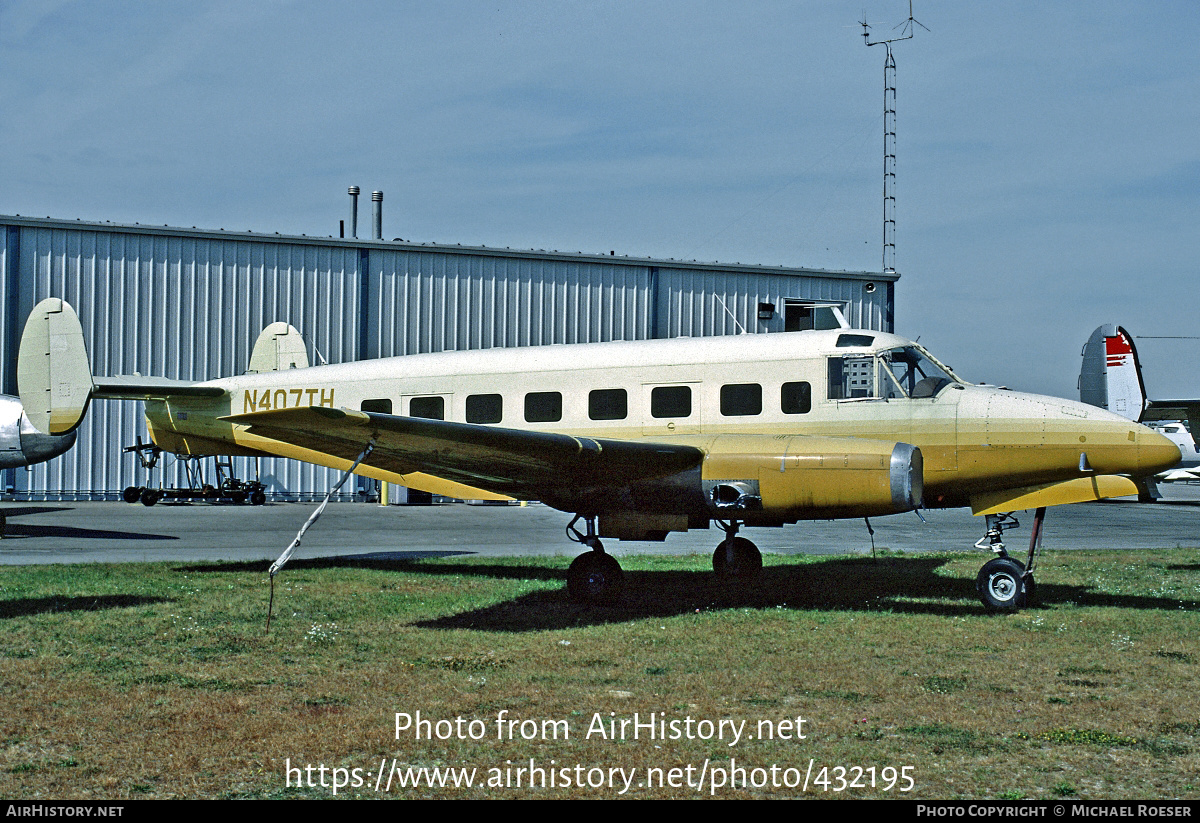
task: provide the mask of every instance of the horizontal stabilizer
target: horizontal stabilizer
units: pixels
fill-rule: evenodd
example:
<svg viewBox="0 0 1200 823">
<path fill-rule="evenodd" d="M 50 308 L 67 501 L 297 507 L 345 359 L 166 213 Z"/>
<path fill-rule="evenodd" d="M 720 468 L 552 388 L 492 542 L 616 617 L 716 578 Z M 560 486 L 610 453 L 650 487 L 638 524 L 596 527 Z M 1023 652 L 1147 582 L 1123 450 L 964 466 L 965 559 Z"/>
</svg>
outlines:
<svg viewBox="0 0 1200 823">
<path fill-rule="evenodd" d="M 71 305 L 58 298 L 48 298 L 35 306 L 26 323 L 18 355 L 18 388 L 26 415 L 35 429 L 45 434 L 58 435 L 72 431 L 80 424 L 92 397 L 143 400 L 168 398 L 172 396 L 214 398 L 227 394 L 224 389 L 187 381 L 136 375 L 93 378 L 79 318 Z"/>
<path fill-rule="evenodd" d="M 200 385 L 190 381 L 132 375 L 95 378 L 92 397 L 111 399 L 131 399 L 140 400 L 161 399 L 171 397 L 194 397 L 211 398 L 220 397 L 226 394 L 226 390 L 215 386 Z"/>
</svg>

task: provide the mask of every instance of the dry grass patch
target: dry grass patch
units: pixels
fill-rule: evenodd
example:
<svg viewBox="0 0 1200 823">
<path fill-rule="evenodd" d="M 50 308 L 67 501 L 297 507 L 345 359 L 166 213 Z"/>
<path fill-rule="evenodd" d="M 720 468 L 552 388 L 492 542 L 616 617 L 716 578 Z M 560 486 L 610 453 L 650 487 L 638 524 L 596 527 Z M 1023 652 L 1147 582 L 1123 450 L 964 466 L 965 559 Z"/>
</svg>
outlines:
<svg viewBox="0 0 1200 823">
<path fill-rule="evenodd" d="M 697 797 L 694 786 L 645 785 L 647 776 L 675 768 L 694 781 L 703 767 L 775 768 L 778 780 L 827 767 L 912 767 L 912 798 L 1147 798 L 1200 796 L 1200 703 L 1195 699 L 1200 621 L 1200 551 L 1049 553 L 1040 564 L 1040 606 L 1012 616 L 988 616 L 974 597 L 979 555 L 842 558 L 769 557 L 760 583 L 728 590 L 713 581 L 704 557 L 626 557 L 628 595 L 618 607 L 591 610 L 567 602 L 561 581 L 568 558 L 451 559 L 417 562 L 299 562 L 278 578 L 272 632 L 264 635 L 268 587 L 260 564 L 75 566 L 0 568 L 0 684 L 6 703 L 0 726 L 0 793 L 11 798 L 328 797 L 334 769 L 359 770 L 364 786 L 339 788 L 338 797 L 372 797 L 381 762 L 386 767 L 476 769 L 475 786 L 391 788 L 389 797 L 614 797 L 621 788 L 600 787 L 492 788 L 479 784 L 533 761 L 543 768 L 637 769 L 625 797 Z M 605 739 L 595 724 L 634 718 L 677 722 L 677 739 Z M 715 790 L 726 797 L 790 797 L 802 794 L 762 772 L 768 784 Z M 397 712 L 429 721 L 434 740 L 395 734 Z M 325 766 L 325 788 L 319 771 L 305 772 L 304 786 L 287 785 L 285 766 Z M 899 796 L 864 780 L 843 793 L 861 797 Z M 497 720 L 515 722 L 499 741 Z M 744 723 L 739 741 L 723 734 Z"/>
</svg>

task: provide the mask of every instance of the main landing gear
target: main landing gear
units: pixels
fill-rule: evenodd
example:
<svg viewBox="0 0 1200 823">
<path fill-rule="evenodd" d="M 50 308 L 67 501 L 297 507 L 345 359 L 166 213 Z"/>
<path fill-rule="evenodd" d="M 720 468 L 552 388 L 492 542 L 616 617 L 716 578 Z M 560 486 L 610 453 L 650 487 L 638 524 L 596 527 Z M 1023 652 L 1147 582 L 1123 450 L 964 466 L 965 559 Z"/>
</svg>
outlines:
<svg viewBox="0 0 1200 823">
<path fill-rule="evenodd" d="M 567 589 L 571 600 L 590 605 L 611 605 L 618 600 L 623 590 L 623 572 L 617 560 L 606 553 L 596 533 L 595 518 L 577 514 L 567 526 L 567 537 L 589 549 L 572 561 L 567 574 Z M 715 550 L 713 556 L 713 569 L 722 580 L 750 581 L 757 578 L 763 565 L 761 553 L 752 541 L 736 535 L 741 524 L 736 521 L 718 521 L 726 533 L 726 537 Z M 586 531 L 580 531 L 575 525 L 582 519 L 586 524 Z"/>
<path fill-rule="evenodd" d="M 568 594 L 572 600 L 590 605 L 610 605 L 618 600 L 623 589 L 623 572 L 617 560 L 606 553 L 595 531 L 595 517 L 586 517 L 586 533 L 579 531 L 574 525 L 583 517 L 577 514 L 567 527 L 568 538 L 590 549 L 576 558 L 570 565 L 567 575 Z"/>
<path fill-rule="evenodd" d="M 1014 612 L 1035 602 L 1036 587 L 1033 575 L 1034 555 L 1040 541 L 1045 512 L 1045 506 L 1036 510 L 1026 565 L 1010 557 L 1007 552 L 1003 540 L 1004 529 L 1018 527 L 1019 523 L 1011 513 L 986 515 L 987 531 L 986 536 L 975 544 L 977 548 L 986 548 L 998 555 L 984 565 L 977 576 L 977 588 L 981 601 L 988 610 L 996 612 Z"/>
<path fill-rule="evenodd" d="M 736 536 L 739 528 L 738 520 L 718 522 L 726 532 L 726 539 L 720 543 L 714 552 L 712 561 L 714 571 L 720 579 L 747 581 L 756 579 L 760 573 L 763 565 L 761 553 L 752 541 Z"/>
</svg>

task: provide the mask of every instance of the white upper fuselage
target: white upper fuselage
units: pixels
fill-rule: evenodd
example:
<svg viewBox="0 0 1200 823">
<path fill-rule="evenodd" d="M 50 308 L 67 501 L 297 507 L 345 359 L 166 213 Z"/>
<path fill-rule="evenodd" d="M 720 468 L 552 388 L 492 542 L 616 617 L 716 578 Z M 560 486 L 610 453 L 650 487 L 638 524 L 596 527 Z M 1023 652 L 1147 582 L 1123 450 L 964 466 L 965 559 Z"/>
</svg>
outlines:
<svg viewBox="0 0 1200 823">
<path fill-rule="evenodd" d="M 702 435 L 744 434 L 841 436 L 896 441 L 918 445 L 924 456 L 926 506 L 965 505 L 973 492 L 1081 477 L 1089 473 L 1135 474 L 1163 464 L 1165 439 L 1118 415 L 1077 402 L 964 384 L 909 340 L 882 331 L 837 330 L 432 353 L 234 377 L 206 383 L 225 389 L 229 396 L 215 401 L 192 398 L 147 403 L 147 413 L 156 442 L 169 450 L 208 453 L 220 442 L 282 456 L 300 456 L 272 441 L 256 437 L 218 417 L 302 406 L 325 406 L 595 437 L 670 441 Z"/>
</svg>

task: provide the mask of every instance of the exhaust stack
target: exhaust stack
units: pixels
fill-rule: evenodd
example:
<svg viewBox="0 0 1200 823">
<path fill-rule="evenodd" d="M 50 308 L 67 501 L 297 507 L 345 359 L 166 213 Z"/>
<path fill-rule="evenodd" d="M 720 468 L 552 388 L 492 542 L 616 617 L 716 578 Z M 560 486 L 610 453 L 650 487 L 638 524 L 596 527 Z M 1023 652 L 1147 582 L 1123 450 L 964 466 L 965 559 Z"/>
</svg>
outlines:
<svg viewBox="0 0 1200 823">
<path fill-rule="evenodd" d="M 351 199 L 350 204 L 349 222 L 350 238 L 357 238 L 358 206 L 358 196 L 361 189 L 357 186 L 351 186 L 347 189 Z"/>
</svg>

